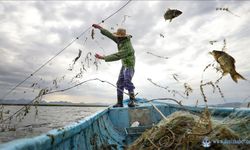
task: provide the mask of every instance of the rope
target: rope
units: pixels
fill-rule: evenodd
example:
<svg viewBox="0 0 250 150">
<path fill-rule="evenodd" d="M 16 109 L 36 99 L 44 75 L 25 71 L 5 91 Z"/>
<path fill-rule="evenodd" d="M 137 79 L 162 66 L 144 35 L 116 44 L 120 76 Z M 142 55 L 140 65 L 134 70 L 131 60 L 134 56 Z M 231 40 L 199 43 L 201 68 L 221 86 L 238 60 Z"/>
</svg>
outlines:
<svg viewBox="0 0 250 150">
<path fill-rule="evenodd" d="M 5 94 L 3 95 L 1 99 L 3 100 L 7 96 L 11 93 L 18 87 L 21 85 L 35 74 L 39 71 L 50 62 L 56 57 L 69 47 L 82 36 L 89 30 L 93 27 L 91 26 L 89 27 L 85 30 L 77 37 L 74 39 L 67 45 L 52 57 L 37 69 L 31 74 L 22 81 L 19 83 Z M 104 19 L 100 22 L 97 24 L 105 23 L 103 22 L 107 20 L 116 14 L 131 2 L 133 0 L 128 0 L 125 4 L 116 11 Z"/>
<path fill-rule="evenodd" d="M 163 118 L 165 119 L 163 120 L 167 120 L 166 116 L 154 105 L 151 101 L 145 98 L 144 98 L 146 101 L 150 103 L 153 107 L 162 117 Z"/>
<path fill-rule="evenodd" d="M 101 23 L 103 23 L 107 20 L 113 16 L 121 10 L 131 2 L 133 0 L 128 0 L 125 4 L 112 14 L 107 17 L 103 20 L 102 21 Z"/>
</svg>

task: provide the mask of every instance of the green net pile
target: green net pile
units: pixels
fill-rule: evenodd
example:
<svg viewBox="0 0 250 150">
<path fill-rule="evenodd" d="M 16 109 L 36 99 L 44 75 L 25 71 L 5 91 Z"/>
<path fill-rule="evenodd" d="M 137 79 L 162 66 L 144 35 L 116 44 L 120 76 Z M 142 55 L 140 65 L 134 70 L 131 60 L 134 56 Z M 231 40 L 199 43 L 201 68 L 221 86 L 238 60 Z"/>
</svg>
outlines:
<svg viewBox="0 0 250 150">
<path fill-rule="evenodd" d="M 128 150 L 140 150 L 179 149 L 204 149 L 204 147 L 209 147 L 209 149 L 224 149 L 222 150 L 248 149 L 250 143 L 232 144 L 226 143 L 227 141 L 240 140 L 245 140 L 249 139 L 250 131 L 250 121 L 249 117 L 239 119 L 231 117 L 218 119 L 212 118 L 208 110 L 206 108 L 202 114 L 195 115 L 188 112 L 183 111 L 179 111 L 172 114 L 165 119 L 160 122 L 155 126 L 149 130 L 145 131 L 137 140 L 128 147 Z M 220 142 L 224 142 L 223 144 Z"/>
</svg>

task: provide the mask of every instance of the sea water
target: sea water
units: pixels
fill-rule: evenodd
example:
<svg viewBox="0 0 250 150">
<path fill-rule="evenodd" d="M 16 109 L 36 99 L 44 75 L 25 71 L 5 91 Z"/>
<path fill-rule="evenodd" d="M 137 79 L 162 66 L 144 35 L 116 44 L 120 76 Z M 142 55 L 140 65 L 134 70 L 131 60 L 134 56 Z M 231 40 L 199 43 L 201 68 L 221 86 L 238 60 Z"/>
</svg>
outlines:
<svg viewBox="0 0 250 150">
<path fill-rule="evenodd" d="M 38 109 L 38 115 L 35 115 L 36 111 L 34 107 L 32 107 L 30 112 L 29 112 L 27 116 L 25 116 L 23 120 L 19 121 L 19 119 L 14 117 L 11 122 L 11 124 L 7 123 L 4 123 L 0 124 L 1 126 L 5 128 L 5 131 L 0 131 L 0 143 L 3 143 L 14 140 L 14 139 L 25 138 L 36 136 L 49 131 L 50 130 L 59 128 L 68 125 L 84 118 L 100 110 L 106 109 L 103 107 L 57 107 L 39 106 Z M 4 113 L 4 118 L 8 117 L 22 107 L 20 106 L 5 106 L 4 109 L 5 115 Z M 13 130 L 14 127 L 14 132 Z"/>
</svg>

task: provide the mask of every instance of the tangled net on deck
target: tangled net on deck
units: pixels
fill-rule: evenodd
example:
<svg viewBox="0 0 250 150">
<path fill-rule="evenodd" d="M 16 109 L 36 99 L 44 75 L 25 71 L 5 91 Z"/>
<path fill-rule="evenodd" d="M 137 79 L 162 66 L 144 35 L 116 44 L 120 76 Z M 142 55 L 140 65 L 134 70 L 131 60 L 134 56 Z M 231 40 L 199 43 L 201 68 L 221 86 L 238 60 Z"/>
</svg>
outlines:
<svg viewBox="0 0 250 150">
<path fill-rule="evenodd" d="M 248 135 L 250 134 L 249 128 L 248 130 L 249 119 L 242 121 L 232 121 L 232 118 L 230 118 L 231 123 L 212 119 L 209 110 L 205 109 L 201 116 L 195 115 L 188 112 L 183 111 L 179 111 L 174 113 L 167 117 L 167 119 L 162 121 L 158 124 L 149 130 L 145 131 L 137 140 L 128 147 L 128 150 L 151 150 L 180 149 L 204 149 L 204 140 L 205 136 L 209 141 L 205 144 L 209 144 L 210 149 L 223 149 L 227 150 L 234 149 L 247 149 L 247 144 L 235 144 L 233 145 L 217 143 L 212 143 L 212 141 L 226 140 L 249 139 Z"/>
</svg>

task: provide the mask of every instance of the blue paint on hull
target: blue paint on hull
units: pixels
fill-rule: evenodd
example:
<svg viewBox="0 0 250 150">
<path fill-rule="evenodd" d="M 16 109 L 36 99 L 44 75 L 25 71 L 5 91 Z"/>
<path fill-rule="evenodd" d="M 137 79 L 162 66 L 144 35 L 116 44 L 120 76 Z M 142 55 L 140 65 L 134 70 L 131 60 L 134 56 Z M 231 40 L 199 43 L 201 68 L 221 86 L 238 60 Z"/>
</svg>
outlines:
<svg viewBox="0 0 250 150">
<path fill-rule="evenodd" d="M 124 100 L 125 107 L 121 108 L 113 108 L 111 107 L 104 110 L 96 113 L 82 120 L 68 126 L 61 128 L 49 131 L 48 133 L 32 138 L 22 139 L 16 140 L 0 145 L 0 150 L 90 150 L 113 149 L 121 150 L 125 149 L 127 145 L 134 141 L 140 134 L 139 133 L 157 123 L 162 119 L 159 113 L 148 103 L 147 103 L 142 99 L 136 99 L 139 104 L 139 107 L 129 108 L 127 106 L 128 100 Z M 181 106 L 167 103 L 157 102 L 153 102 L 163 114 L 167 116 L 176 111 L 184 110 L 189 111 L 193 113 L 201 113 L 205 108 L 197 108 L 188 106 L 182 107 Z M 214 117 L 226 117 L 233 113 L 233 114 L 239 118 L 248 117 L 250 116 L 250 109 L 217 108 L 210 108 L 211 112 Z M 130 127 L 134 121 L 140 121 L 140 127 Z"/>
</svg>

